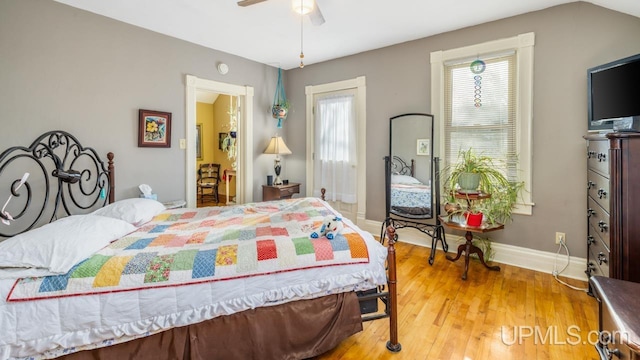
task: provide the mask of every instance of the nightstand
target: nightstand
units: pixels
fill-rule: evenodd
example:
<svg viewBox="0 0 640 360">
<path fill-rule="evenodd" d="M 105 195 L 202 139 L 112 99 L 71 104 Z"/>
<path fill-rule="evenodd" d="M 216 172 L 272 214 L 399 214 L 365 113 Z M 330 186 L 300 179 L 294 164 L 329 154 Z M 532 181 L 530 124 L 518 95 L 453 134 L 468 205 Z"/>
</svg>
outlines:
<svg viewBox="0 0 640 360">
<path fill-rule="evenodd" d="M 269 186 L 267 185 L 263 185 L 263 201 L 277 200 L 282 199 L 287 199 L 291 198 L 293 194 L 296 194 L 300 192 L 300 183 L 288 183 L 290 184 L 276 185 Z"/>
<path fill-rule="evenodd" d="M 171 209 L 182 208 L 186 206 L 186 201 L 184 200 L 175 200 L 173 201 L 163 202 L 163 204 L 167 210 Z"/>
</svg>

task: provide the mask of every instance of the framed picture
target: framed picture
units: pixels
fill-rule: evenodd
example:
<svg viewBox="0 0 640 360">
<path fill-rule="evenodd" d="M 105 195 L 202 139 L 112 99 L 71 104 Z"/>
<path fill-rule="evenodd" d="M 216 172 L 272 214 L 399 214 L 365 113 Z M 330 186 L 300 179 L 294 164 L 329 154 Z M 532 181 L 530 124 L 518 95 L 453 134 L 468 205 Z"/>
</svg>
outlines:
<svg viewBox="0 0 640 360">
<path fill-rule="evenodd" d="M 202 124 L 197 124 L 196 127 L 196 156 L 198 160 L 202 160 L 203 156 L 202 141 Z"/>
<path fill-rule="evenodd" d="M 417 139 L 417 155 L 427 156 L 430 155 L 430 139 Z"/>
<path fill-rule="evenodd" d="M 139 109 L 139 128 L 138 147 L 171 147 L 171 113 L 149 110 Z"/>
<path fill-rule="evenodd" d="M 222 132 L 220 133 L 219 134 L 219 149 L 222 150 L 223 150 L 223 146 L 224 140 L 227 136 L 229 134 Z"/>
</svg>

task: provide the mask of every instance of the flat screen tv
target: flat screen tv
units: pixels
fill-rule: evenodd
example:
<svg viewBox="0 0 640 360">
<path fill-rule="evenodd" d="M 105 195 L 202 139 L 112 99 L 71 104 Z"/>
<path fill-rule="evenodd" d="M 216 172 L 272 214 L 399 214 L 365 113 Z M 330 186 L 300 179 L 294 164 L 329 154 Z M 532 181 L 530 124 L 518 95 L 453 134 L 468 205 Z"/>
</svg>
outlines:
<svg viewBox="0 0 640 360">
<path fill-rule="evenodd" d="M 588 131 L 595 131 L 614 129 L 614 122 L 636 120 L 640 119 L 640 54 L 632 56 L 588 69 Z"/>
</svg>

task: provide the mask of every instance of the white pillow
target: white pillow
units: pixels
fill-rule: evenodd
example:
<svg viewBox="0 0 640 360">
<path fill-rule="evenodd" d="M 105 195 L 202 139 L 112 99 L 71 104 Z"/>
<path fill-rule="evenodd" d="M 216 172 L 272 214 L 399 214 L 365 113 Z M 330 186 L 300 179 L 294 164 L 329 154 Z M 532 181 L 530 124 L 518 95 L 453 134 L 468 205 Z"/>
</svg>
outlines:
<svg viewBox="0 0 640 360">
<path fill-rule="evenodd" d="M 123 220 L 133 225 L 138 227 L 147 222 L 160 213 L 165 210 L 165 206 L 156 200 L 143 198 L 132 198 L 128 199 L 120 200 L 95 211 L 91 214 L 114 218 Z"/>
<path fill-rule="evenodd" d="M 402 175 L 397 175 L 393 174 L 392 177 L 391 182 L 394 184 L 421 184 L 421 182 L 415 178 L 410 176 Z"/>
<path fill-rule="evenodd" d="M 40 268 L 47 269 L 52 272 L 62 274 L 66 273 L 75 265 L 106 246 L 111 242 L 136 230 L 134 226 L 125 221 L 96 215 L 75 215 L 63 218 L 0 242 L 0 267 Z"/>
</svg>

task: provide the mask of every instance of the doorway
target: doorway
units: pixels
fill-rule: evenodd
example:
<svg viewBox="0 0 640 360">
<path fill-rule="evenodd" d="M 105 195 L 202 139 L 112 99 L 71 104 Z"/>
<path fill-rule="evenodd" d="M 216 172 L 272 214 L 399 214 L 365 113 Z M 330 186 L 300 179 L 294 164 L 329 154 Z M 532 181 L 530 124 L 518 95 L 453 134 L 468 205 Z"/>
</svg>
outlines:
<svg viewBox="0 0 640 360">
<path fill-rule="evenodd" d="M 316 113 L 315 109 L 316 101 L 325 95 L 346 92 L 354 94 L 355 98 L 356 138 L 356 149 L 357 157 L 355 163 L 356 169 L 356 203 L 348 203 L 340 201 L 334 202 L 330 201 L 331 205 L 352 221 L 358 225 L 364 225 L 366 218 L 366 84 L 365 77 L 359 77 L 354 79 L 307 87 L 305 88 L 306 98 L 307 149 L 306 173 L 307 185 L 307 196 L 315 196 L 316 185 L 314 178 L 315 172 L 314 165 L 317 158 L 316 149 L 318 141 L 318 135 L 315 130 Z M 328 201 L 333 197 L 328 194 Z"/>
<path fill-rule="evenodd" d="M 237 97 L 205 91 L 197 91 L 196 96 L 197 100 L 196 115 L 196 160 L 197 182 L 197 207 L 214 206 L 221 206 L 235 204 L 237 171 L 236 172 L 237 158 L 237 118 L 240 114 Z"/>
<path fill-rule="evenodd" d="M 237 101 L 238 114 L 237 118 L 236 157 L 236 192 L 235 197 L 236 203 L 253 202 L 253 189 L 252 185 L 253 173 L 252 165 L 253 143 L 253 97 L 254 91 L 252 87 L 228 84 L 199 78 L 191 75 L 186 75 L 186 119 L 185 124 L 186 144 L 186 161 L 185 178 L 187 207 L 194 209 L 197 205 L 197 115 L 197 96 L 198 92 L 218 94 L 221 96 L 234 97 Z"/>
</svg>

